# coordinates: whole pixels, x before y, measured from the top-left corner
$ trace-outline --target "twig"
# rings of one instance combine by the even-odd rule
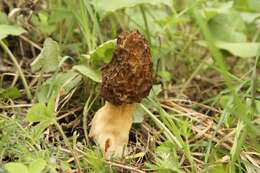
[[[69,115],[81,110],[82,108],[83,107],[79,107],[74,109],[70,111],[68,111],[68,112],[64,114],[59,116],[58,118],[57,116],[57,120],[60,120],[68,116]]]
[[[42,50],[42,48],[38,45],[32,41],[25,37],[21,35],[19,37],[30,44],[34,47],[40,50]]]
[[[106,163],[112,166],[116,166],[117,167],[126,169],[137,172],[138,173],[146,173],[144,171],[137,169],[139,168],[129,166],[114,162],[110,161],[107,160]]]
[[[14,87],[19,77],[19,74],[16,70],[16,73],[12,82],[11,87]],[[20,61],[19,67],[20,66],[22,66],[23,62],[24,61]]]
[[[16,105],[12,105],[4,106],[0,106],[0,109],[15,108],[27,107],[31,107],[33,105],[31,104],[20,104]]]

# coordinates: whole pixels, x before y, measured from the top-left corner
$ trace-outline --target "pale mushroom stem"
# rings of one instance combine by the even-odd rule
[[[94,138],[101,148],[105,158],[107,159],[113,157],[122,157],[126,152],[126,147],[128,143],[129,136],[129,132],[131,128],[132,123],[133,113],[135,109],[135,104],[124,104],[117,106],[110,103],[106,102],[104,106],[97,111],[93,119],[90,131],[89,136]]]

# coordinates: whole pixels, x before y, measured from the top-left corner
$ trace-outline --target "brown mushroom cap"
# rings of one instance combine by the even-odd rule
[[[106,65],[102,69],[102,79],[101,96],[106,100],[111,103],[115,105],[128,104],[139,102],[148,95],[151,88],[153,84],[153,79],[151,58],[151,54],[147,42],[141,34],[137,31],[130,32],[124,32],[119,35],[117,39],[117,45],[113,53],[112,61]]]

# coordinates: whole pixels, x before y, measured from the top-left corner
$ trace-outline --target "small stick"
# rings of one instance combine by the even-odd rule
[[[125,165],[118,163],[113,162],[108,160],[106,160],[106,163],[112,166],[115,166],[121,168],[126,169],[140,173],[146,173],[143,171],[138,169],[138,168]]]
[[[30,44],[34,47],[40,50],[42,50],[42,48],[38,45],[32,41],[25,37],[21,35],[20,37],[19,35],[19,37]]]
[[[30,107],[33,105],[31,104],[19,104],[17,105],[12,105],[4,106],[0,106],[0,109],[13,108],[17,108],[26,107]]]

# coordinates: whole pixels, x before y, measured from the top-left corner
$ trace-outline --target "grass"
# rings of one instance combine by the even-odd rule
[[[259,173],[260,169],[259,120],[260,111],[259,58],[259,30],[257,26],[259,9],[251,5],[255,0],[241,1],[178,1],[174,2],[157,0],[156,3],[141,0],[137,2],[127,1],[94,1],[81,1],[73,2],[68,0],[34,1],[30,4],[21,0],[11,2],[4,0],[0,2],[0,128],[0,172],[6,168],[11,173],[23,170],[36,173],[45,172],[155,172],[163,173],[174,172],[206,173],[223,172]],[[123,159],[104,160],[98,146],[88,137],[89,125],[94,114],[105,102],[100,96],[100,68],[111,58],[114,45],[114,39],[121,31],[138,29],[149,41],[152,54],[153,67],[156,79],[155,84],[149,96],[143,100],[135,114],[134,123],[129,136],[128,155]],[[14,31],[3,30],[2,24],[25,28],[27,33],[17,36]],[[49,37],[56,41],[60,50],[53,50],[51,45],[42,43]],[[221,42],[233,44],[233,47],[218,47]],[[237,46],[249,42],[253,44],[246,47]],[[9,36],[2,37],[1,33],[8,33]],[[16,8],[20,8],[21,11],[14,13]],[[52,62],[52,68],[45,65]],[[13,18],[6,17],[11,14],[13,12]],[[37,66],[41,67],[37,70],[33,71]],[[252,57],[251,52],[256,52]],[[37,59],[36,63],[30,64]]]

